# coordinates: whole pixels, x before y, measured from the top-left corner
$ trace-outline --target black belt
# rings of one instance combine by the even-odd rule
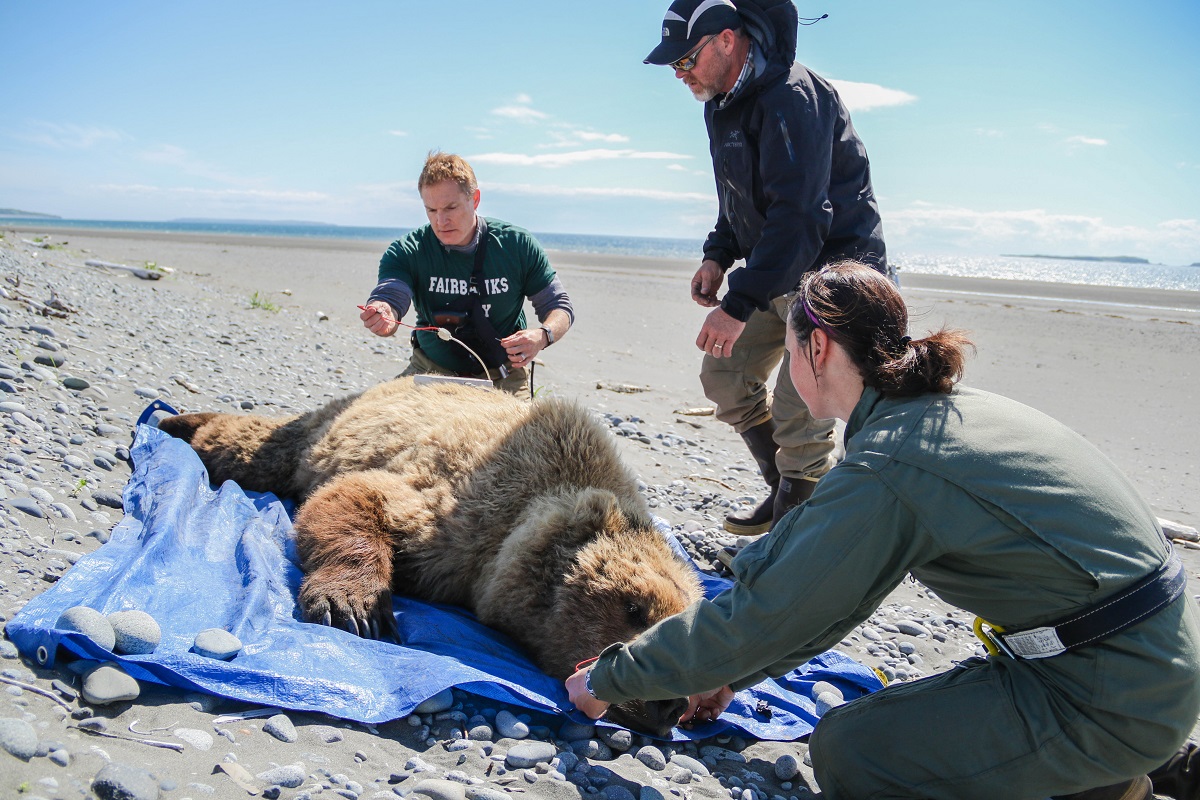
[[[1186,586],[1186,575],[1178,555],[1173,550],[1166,564],[1142,580],[1094,605],[1055,623],[1023,630],[1007,631],[991,626],[985,630],[980,619],[976,621],[976,632],[994,654],[1001,652],[1013,658],[1036,659],[1051,657],[1075,648],[1103,640],[1157,613],[1179,597]]]

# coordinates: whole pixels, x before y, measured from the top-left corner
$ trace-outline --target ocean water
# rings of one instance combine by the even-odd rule
[[[1049,282],[1058,283],[1200,291],[1200,267],[1188,267],[1007,256],[928,255],[897,252],[890,259],[902,276],[907,273]],[[219,221],[175,221],[159,222],[10,218],[0,217],[0,225],[12,228],[25,227],[42,230],[69,228],[277,237],[346,239],[390,242],[409,232],[410,228],[343,226],[325,224]],[[699,259],[703,239],[589,235],[533,232],[546,249],[571,252],[681,259]]]

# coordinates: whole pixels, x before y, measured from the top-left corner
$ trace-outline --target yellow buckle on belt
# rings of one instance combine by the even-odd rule
[[[1006,655],[1011,658],[1016,658],[1013,653],[998,635],[993,635],[993,632],[997,634],[1003,633],[1004,629],[986,621],[980,617],[976,617],[973,624],[973,632],[982,643],[990,656],[995,657],[1002,655]]]

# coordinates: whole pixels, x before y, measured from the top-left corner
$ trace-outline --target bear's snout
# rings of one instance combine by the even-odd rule
[[[632,701],[611,706],[606,716],[610,721],[634,730],[644,732],[659,738],[670,738],[671,732],[688,706],[688,701],[685,697],[668,700],[646,701]]]

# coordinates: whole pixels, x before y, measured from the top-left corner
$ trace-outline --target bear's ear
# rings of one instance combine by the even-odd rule
[[[585,531],[592,535],[601,531],[625,528],[627,524],[614,494],[608,491],[593,488],[582,491],[577,497],[572,515],[571,527],[580,532]]]

